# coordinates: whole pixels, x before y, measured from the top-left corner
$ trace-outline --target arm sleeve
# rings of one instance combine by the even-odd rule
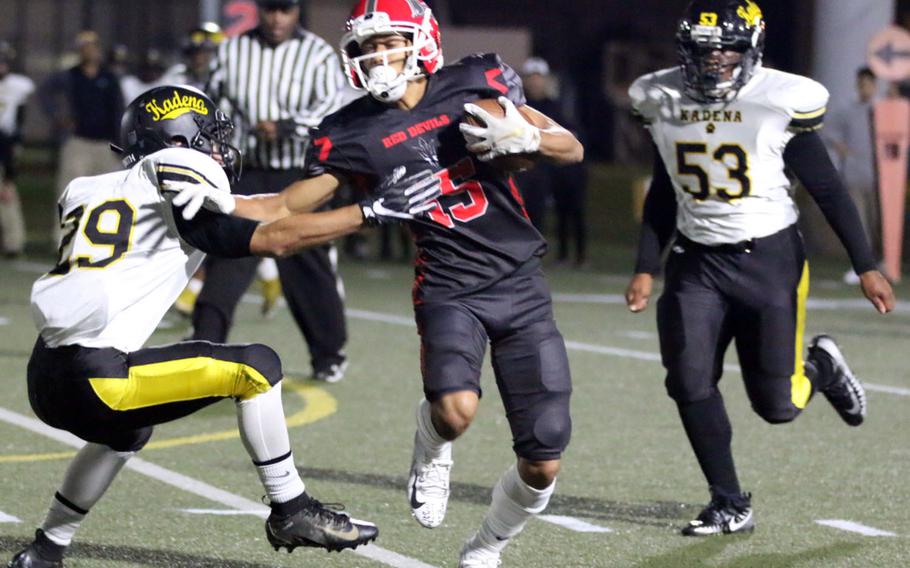
[[[677,205],[674,190],[668,172],[658,151],[654,148],[654,161],[651,184],[644,205],[643,219],[635,269],[635,273],[643,273],[656,274],[660,269],[660,257],[670,240],[676,228],[676,215]]]
[[[251,220],[215,213],[202,208],[192,220],[186,221],[182,215],[182,207],[176,207],[172,206],[174,219],[180,237],[192,246],[208,254],[226,258],[238,258],[250,256],[250,244],[253,234],[260,223]]]
[[[785,163],[805,187],[846,249],[856,274],[860,274],[876,268],[876,263],[869,244],[863,230],[859,215],[832,163],[818,132],[811,131],[796,135],[788,143],[784,152]]]
[[[318,126],[324,117],[340,108],[342,100],[342,83],[344,78],[341,72],[341,65],[333,49],[325,43],[313,56],[311,61],[302,63],[309,68],[305,71],[313,75],[312,97],[301,97],[301,104],[291,117],[277,122],[279,138],[297,138],[306,139],[310,128]]]

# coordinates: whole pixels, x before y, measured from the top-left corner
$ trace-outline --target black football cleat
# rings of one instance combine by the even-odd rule
[[[373,523],[353,519],[346,514],[327,507],[304,493],[296,499],[301,507],[294,512],[284,515],[278,513],[274,507],[265,524],[268,541],[275,549],[286,548],[289,553],[298,546],[323,548],[329,551],[339,551],[369,543],[378,537],[378,529]]]
[[[43,530],[37,528],[36,533],[35,540],[24,549],[14,555],[8,564],[8,568],[63,568],[63,555],[67,547],[55,543],[48,539]]]
[[[864,420],[867,410],[867,404],[865,390],[860,381],[855,377],[847,364],[844,356],[831,336],[822,334],[812,338],[808,349],[810,358],[826,357],[829,359],[834,375],[830,380],[827,387],[821,391],[843,420],[850,426],[859,426]]]
[[[716,494],[712,492],[712,500],[701,512],[696,519],[689,522],[680,532],[685,536],[708,536],[750,532],[754,530],[754,518],[750,500],[752,495],[747,493],[739,496],[731,497]]]

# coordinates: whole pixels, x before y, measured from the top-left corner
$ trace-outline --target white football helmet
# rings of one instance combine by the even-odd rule
[[[356,89],[369,91],[372,96],[383,102],[395,102],[404,95],[408,82],[438,71],[443,65],[439,26],[429,7],[421,0],[359,0],[347,21],[346,32],[342,38],[340,49],[348,81]],[[368,39],[378,35],[400,35],[412,42],[409,46],[382,51],[372,54],[363,54],[360,46]],[[404,70],[399,73],[389,65],[389,57],[404,53],[406,57]],[[382,57],[382,63],[364,71],[363,62]]]

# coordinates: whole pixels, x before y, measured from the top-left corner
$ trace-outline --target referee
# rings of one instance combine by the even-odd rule
[[[246,195],[277,192],[304,176],[303,170],[308,128],[317,126],[323,117],[341,107],[342,69],[335,52],[324,40],[299,26],[300,8],[297,0],[257,0],[259,11],[259,27],[221,43],[212,65],[212,74],[206,91],[221,105],[228,104],[240,137],[239,144],[244,156],[244,169],[241,180],[234,187],[234,193]],[[341,380],[346,364],[343,351],[346,335],[341,281],[336,273],[337,252],[332,245],[328,245],[277,260],[281,283],[289,308],[309,347],[314,378],[330,382]],[[194,339],[223,343],[227,340],[236,306],[253,279],[259,259],[224,259],[209,257],[205,266],[206,278],[193,313]]]

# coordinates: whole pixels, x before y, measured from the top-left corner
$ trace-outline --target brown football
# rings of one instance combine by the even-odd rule
[[[496,158],[489,163],[496,168],[502,171],[510,173],[529,169],[533,168],[536,162],[533,155],[529,154],[514,154]],[[479,99],[471,102],[495,117],[503,117],[505,114],[504,110],[496,99]],[[469,114],[465,113],[464,121],[473,125],[486,126],[480,120]],[[518,109],[527,122],[531,122],[524,110]]]

